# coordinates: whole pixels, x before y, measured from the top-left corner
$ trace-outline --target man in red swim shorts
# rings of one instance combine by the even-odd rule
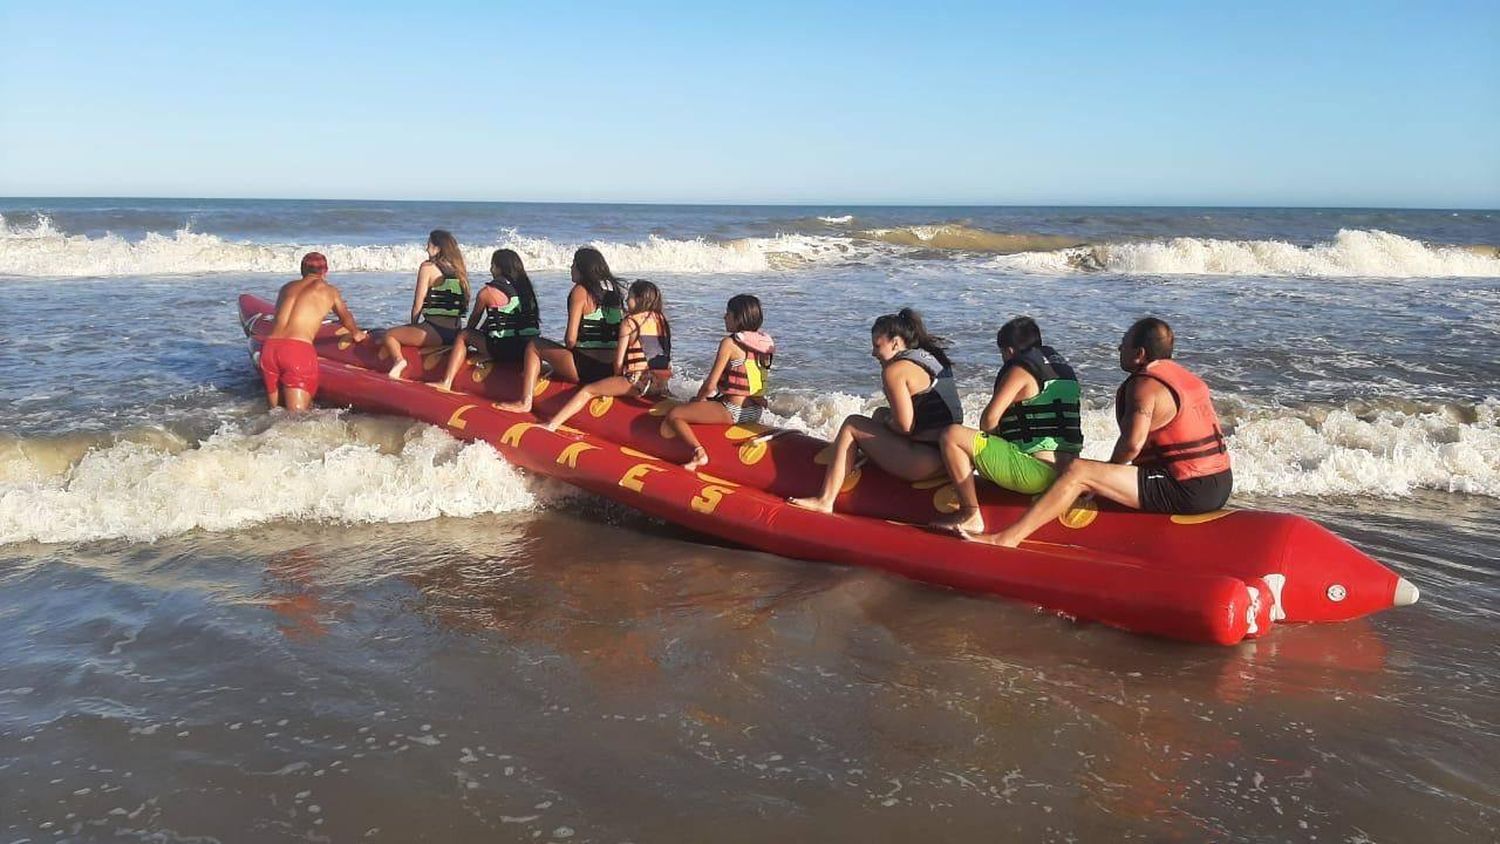
[[[318,387],[318,358],[312,342],[328,311],[334,311],[355,342],[364,342],[368,333],[359,328],[346,306],[338,289],[327,282],[328,265],[326,257],[314,251],[304,256],[301,262],[302,278],[286,283],[278,295],[274,326],[260,353],[260,365],[269,405],[273,408],[284,406],[291,411],[301,411],[309,407]]]

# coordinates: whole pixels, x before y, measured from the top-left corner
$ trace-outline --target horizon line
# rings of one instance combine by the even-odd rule
[[[721,200],[668,201],[664,200],[627,200],[587,201],[583,200],[388,198],[229,196],[193,196],[114,194],[0,195],[0,201],[25,200],[79,200],[86,199],[184,201],[364,203],[427,203],[517,205],[643,206],[710,207],[829,208],[1138,208],[1307,210],[1374,211],[1447,211],[1500,212],[1500,207],[1468,206],[1374,205],[1275,204],[1255,203],[1251,204],[1099,203],[1063,202],[1035,203],[983,202],[979,203],[867,201],[846,202],[808,201],[780,202]]]

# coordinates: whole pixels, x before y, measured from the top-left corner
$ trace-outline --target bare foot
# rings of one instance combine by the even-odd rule
[[[550,432],[556,432],[561,425],[562,424],[555,419],[551,419],[541,426]]]
[[[695,448],[692,459],[683,464],[683,468],[689,471],[695,471],[709,463],[709,458],[705,449],[702,446]]]
[[[831,502],[825,502],[821,497],[802,497],[800,498],[788,498],[787,503],[800,508],[825,513],[833,513],[833,506]]]
[[[517,401],[501,402],[496,403],[497,408],[504,411],[516,413],[529,413],[531,410],[531,401],[515,400]]]
[[[388,377],[392,379],[399,379],[401,374],[408,364],[404,357],[399,357],[388,373]]]
[[[970,512],[961,511],[950,516],[937,519],[930,523],[934,530],[946,531],[963,535],[976,534],[983,534],[985,527],[981,513],[977,509]]]
[[[973,533],[960,529],[959,533],[965,540],[1008,548],[1016,548],[1021,542],[1020,538],[1012,536],[1008,530],[993,534]]]
[[[433,385],[436,390],[447,393],[453,393],[452,383],[448,381],[440,382]]]

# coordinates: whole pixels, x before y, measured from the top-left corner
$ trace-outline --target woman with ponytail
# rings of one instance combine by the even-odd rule
[[[524,352],[522,396],[517,400],[497,404],[503,411],[530,413],[543,360],[551,366],[553,378],[580,384],[590,384],[615,375],[614,361],[620,340],[620,326],[624,319],[624,300],[619,281],[611,271],[602,253],[590,246],[577,249],[570,269],[573,286],[568,298],[568,317],[563,343],[537,337],[529,342]]]
[[[426,243],[427,260],[419,266],[410,323],[387,330],[382,341],[385,352],[393,363],[388,376],[397,379],[407,364],[401,352],[403,346],[428,347],[452,344],[457,339],[470,299],[470,287],[463,256],[453,235],[445,230],[433,230]]]
[[[939,475],[945,468],[936,443],[946,426],[962,421],[962,411],[944,341],[929,334],[919,314],[910,308],[879,317],[871,328],[872,355],[881,363],[883,390],[889,406],[877,410],[872,416],[852,415],[845,419],[833,440],[833,453],[820,493],[814,497],[788,499],[794,505],[823,512],[833,512],[835,500],[855,463],[856,451],[863,452],[874,464],[902,480],[915,481]]]
[[[495,363],[514,364],[522,362],[528,342],[539,336],[539,308],[534,288],[519,254],[509,248],[494,251],[490,264],[491,280],[479,292],[467,328],[453,345],[439,390],[451,390],[454,379],[468,357],[469,346],[487,353],[489,359]]]

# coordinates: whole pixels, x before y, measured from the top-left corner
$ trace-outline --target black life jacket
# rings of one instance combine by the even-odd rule
[[[1039,394],[1031,398],[1011,404],[1005,411],[994,433],[1015,444],[1024,452],[1048,451],[1079,452],[1082,447],[1080,389],[1075,372],[1065,359],[1051,347],[1043,345],[1025,350],[1009,360],[996,376],[995,387],[996,391],[1011,367],[1021,367],[1037,381]]]
[[[892,363],[903,360],[915,363],[927,372],[932,378],[932,384],[925,390],[912,396],[913,414],[912,433],[945,427],[962,421],[962,409],[951,367],[944,366],[930,353],[921,349],[908,349],[897,354],[891,359]]]

